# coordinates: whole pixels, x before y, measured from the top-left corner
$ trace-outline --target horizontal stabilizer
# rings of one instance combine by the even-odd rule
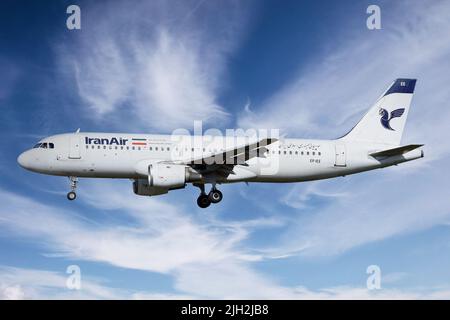
[[[394,148],[376,152],[370,154],[371,156],[376,157],[386,157],[390,156],[401,155],[418,148],[423,146],[423,144],[409,144],[411,145],[407,145]]]

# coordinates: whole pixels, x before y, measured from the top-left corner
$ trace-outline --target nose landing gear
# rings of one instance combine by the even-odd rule
[[[75,193],[77,186],[78,178],[76,177],[71,176],[70,178],[69,176],[71,191],[67,193],[67,199],[71,201],[75,200],[76,198],[76,191]]]
[[[197,203],[200,208],[205,208],[209,207],[211,203],[216,204],[214,203],[218,203],[223,199],[223,195],[222,192],[217,189],[216,188],[214,184],[210,191],[208,195],[205,192],[205,188],[204,184],[194,184],[194,186],[196,186],[200,188],[201,192],[198,198],[197,199]]]

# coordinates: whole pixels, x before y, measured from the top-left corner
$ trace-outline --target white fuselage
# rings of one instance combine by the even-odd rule
[[[182,136],[109,133],[70,133],[51,136],[42,140],[41,143],[48,143],[46,148],[39,147],[28,150],[21,154],[18,159],[20,165],[32,171],[51,175],[102,178],[121,178],[138,179],[147,178],[147,168],[150,163],[181,161],[216,153],[220,151],[232,149],[244,143],[245,137]],[[256,182],[299,182],[336,177],[393,165],[422,157],[424,153],[419,148],[405,154],[378,159],[369,155],[374,152],[392,147],[392,145],[370,143],[359,141],[331,140],[282,139],[266,147],[265,158],[257,157],[250,159],[243,165],[236,165],[228,175],[215,177],[217,183],[226,183],[243,181]]]

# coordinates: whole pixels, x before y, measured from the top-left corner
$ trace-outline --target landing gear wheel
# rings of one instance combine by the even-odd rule
[[[76,198],[76,193],[74,191],[70,191],[72,192],[67,193],[67,199],[71,201],[75,200]]]
[[[67,193],[67,199],[71,201],[75,200],[76,198],[76,194],[75,192],[77,187],[78,179],[78,178],[73,176],[69,176],[71,191]]]
[[[211,203],[211,202],[208,195],[204,194],[202,194],[198,197],[197,202],[198,206],[201,208],[207,208]]]
[[[216,189],[213,190],[212,189],[208,196],[210,201],[215,204],[215,203],[219,203],[223,198],[223,196],[222,192]]]

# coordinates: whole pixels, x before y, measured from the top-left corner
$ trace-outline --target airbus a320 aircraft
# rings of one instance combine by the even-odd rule
[[[252,140],[248,137],[199,136],[130,134],[82,132],[60,134],[44,138],[31,149],[24,152],[18,157],[18,162],[22,167],[32,171],[45,174],[70,177],[71,191],[66,195],[69,200],[75,200],[78,177],[105,178],[127,178],[133,180],[133,192],[138,195],[152,196],[164,194],[171,190],[186,188],[186,183],[192,183],[202,190],[196,202],[202,209],[222,200],[222,194],[217,188],[218,184],[238,182],[302,182],[337,177],[390,166],[424,157],[421,144],[400,145],[402,135],[416,83],[416,79],[397,79],[381,96],[357,124],[343,137],[333,140],[281,139],[271,137],[257,138]],[[209,192],[205,193],[205,184],[212,184]]]

